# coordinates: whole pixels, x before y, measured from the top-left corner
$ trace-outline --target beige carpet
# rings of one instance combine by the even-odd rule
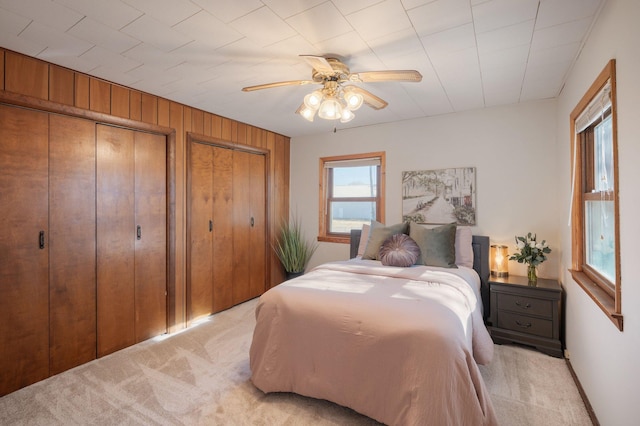
[[[0,425],[324,425],[373,425],[377,423],[346,408],[324,401],[288,394],[264,394],[251,385],[248,354],[254,322],[253,313],[256,299],[216,315],[198,326],[163,339],[154,339],[84,365],[0,398]],[[523,348],[497,345],[493,363],[481,368],[501,424],[510,426],[525,425],[590,425],[590,420],[564,361]]]

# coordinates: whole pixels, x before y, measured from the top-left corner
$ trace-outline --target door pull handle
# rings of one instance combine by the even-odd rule
[[[209,232],[212,232],[213,228],[213,221],[211,220],[209,220]]]
[[[45,231],[40,231],[39,234],[39,249],[44,249],[45,247]]]
[[[137,240],[141,240],[141,227],[139,224],[137,227]]]
[[[250,224],[251,227],[254,227],[254,217],[251,217]]]

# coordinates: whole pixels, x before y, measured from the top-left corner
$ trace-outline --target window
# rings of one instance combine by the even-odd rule
[[[608,316],[621,331],[623,327],[623,318],[621,312],[621,293],[619,243],[617,150],[615,62],[613,59],[601,73],[571,114],[571,129],[574,136],[572,143],[572,168],[573,172],[572,199],[572,267],[571,271],[573,278]]]
[[[363,224],[368,224],[373,220],[384,222],[384,195],[385,155],[384,151],[372,153],[320,158],[320,192],[319,233],[318,240],[323,241],[348,243],[350,239],[350,230],[361,228]]]

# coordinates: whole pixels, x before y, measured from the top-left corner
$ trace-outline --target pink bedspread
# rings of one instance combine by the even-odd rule
[[[476,362],[488,363],[493,355],[493,344],[483,323],[479,297],[479,279],[473,270],[465,268],[451,270],[424,267],[398,268],[382,266],[378,261],[350,261],[324,264],[303,276],[280,285],[262,295],[256,309],[257,322],[250,351],[250,363],[253,384],[264,392],[290,392],[335,402],[389,425],[493,425],[497,423],[490,399]]]

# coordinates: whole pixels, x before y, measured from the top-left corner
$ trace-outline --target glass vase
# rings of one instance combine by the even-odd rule
[[[532,265],[528,265],[527,275],[529,284],[535,285],[537,282],[537,275],[536,266]]]

